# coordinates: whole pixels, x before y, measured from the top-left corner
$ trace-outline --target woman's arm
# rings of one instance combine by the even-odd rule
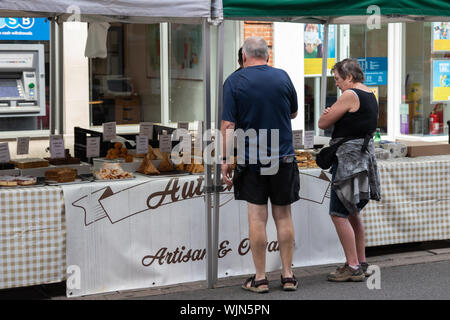
[[[359,100],[355,94],[349,90],[346,90],[331,107],[325,109],[324,112],[320,118],[318,123],[318,127],[324,130],[329,128],[335,123],[342,117],[343,117],[346,112],[350,111],[354,112],[359,109]]]

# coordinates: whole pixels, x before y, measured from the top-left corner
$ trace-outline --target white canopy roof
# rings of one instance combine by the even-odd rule
[[[222,1],[212,0],[31,0],[0,0],[0,16],[7,17],[40,16],[61,16],[64,20],[75,14],[80,14],[83,21],[90,21],[95,20],[152,23],[167,21],[173,21],[189,23],[199,22],[203,18],[217,17],[222,11]]]

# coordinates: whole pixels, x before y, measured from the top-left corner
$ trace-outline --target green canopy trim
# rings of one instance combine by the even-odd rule
[[[293,17],[298,16],[307,17],[344,16],[369,15],[373,12],[367,12],[367,8],[372,5],[377,5],[381,11],[381,15],[406,15],[429,16],[450,16],[450,0],[380,0],[376,1],[372,0],[353,1],[345,0],[223,0],[223,10],[225,18],[238,17]]]

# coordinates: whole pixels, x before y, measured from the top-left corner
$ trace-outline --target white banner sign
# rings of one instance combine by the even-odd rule
[[[205,202],[203,192],[204,176],[186,176],[152,179],[140,176],[135,180],[106,183],[67,185],[63,187],[67,222],[67,266],[78,270],[80,282],[78,286],[67,280],[67,295],[72,297],[103,292],[147,288],[194,281],[205,280],[206,254]],[[321,170],[313,170],[317,176],[307,175],[308,184],[302,185],[301,199],[292,206],[295,234],[295,249],[293,263],[295,267],[343,262],[344,255],[328,213],[329,199],[326,195],[330,183],[318,178]],[[219,265],[219,278],[254,273],[254,268],[249,247],[247,207],[246,202],[234,200],[233,190],[227,189],[220,195],[220,213],[228,218],[220,220],[218,253]],[[275,227],[272,219],[268,221],[267,232],[268,242],[266,263],[268,272],[281,269],[281,265]],[[311,195],[312,199],[303,198]]]

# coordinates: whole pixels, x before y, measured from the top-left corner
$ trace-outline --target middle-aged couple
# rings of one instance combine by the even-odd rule
[[[299,284],[291,268],[294,249],[294,231],[291,213],[291,204],[299,199],[299,173],[294,155],[291,122],[298,114],[297,95],[289,76],[285,71],[267,65],[269,56],[267,44],[262,37],[251,37],[245,41],[242,50],[243,67],[229,76],[224,85],[223,99],[224,105],[221,128],[225,156],[227,148],[227,138],[235,129],[250,130],[267,129],[269,137],[271,129],[279,129],[278,171],[274,174],[263,174],[264,167],[259,158],[256,164],[249,160],[248,146],[246,150],[246,164],[238,164],[233,175],[231,165],[226,163],[226,155],[222,160],[222,175],[226,184],[234,187],[235,199],[248,201],[248,213],[250,246],[255,267],[255,275],[246,280],[242,287],[246,290],[260,293],[269,292],[269,284],[265,273],[267,236],[266,227],[268,216],[268,198],[272,206],[272,214],[276,227],[282,265],[281,284],[284,291],[295,291]],[[359,211],[372,199],[379,200],[380,196],[379,180],[374,153],[373,139],[364,139],[372,135],[377,126],[378,106],[375,96],[363,83],[364,75],[357,61],[352,59],[345,59],[334,66],[332,70],[336,83],[342,94],[331,107],[325,109],[318,123],[319,128],[326,129],[334,125],[331,145],[348,136],[353,138],[340,146],[336,154],[337,161],[332,165],[332,183],[329,213],[334,224],[346,258],[346,263],[327,276],[329,281],[364,281],[368,266],[365,254],[365,234]],[[270,151],[270,144],[266,149]]]

